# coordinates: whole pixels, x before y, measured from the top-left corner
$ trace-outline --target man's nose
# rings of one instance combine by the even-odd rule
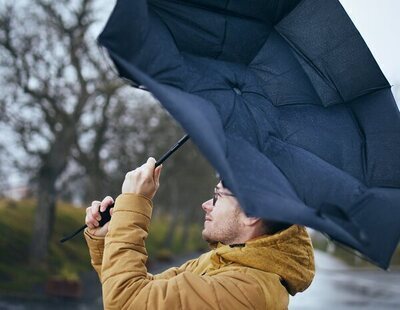
[[[213,202],[212,204],[213,199],[210,199],[208,200],[204,202],[203,201],[202,208],[205,212],[211,212],[211,211],[213,207]]]

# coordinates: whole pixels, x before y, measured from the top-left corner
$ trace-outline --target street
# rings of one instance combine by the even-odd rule
[[[334,257],[324,252],[315,251],[316,263],[316,275],[314,280],[308,290],[291,298],[289,309],[293,310],[300,309],[387,309],[400,309],[400,271],[382,271],[376,268],[372,269],[355,269],[349,267]]]

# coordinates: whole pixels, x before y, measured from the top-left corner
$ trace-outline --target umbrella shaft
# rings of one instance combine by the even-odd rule
[[[167,159],[178,149],[190,138],[187,134],[183,137],[172,147],[156,162],[155,167],[159,166],[160,165]],[[68,236],[61,239],[60,242],[63,243],[71,239],[77,235],[79,233],[84,230],[87,226],[88,225],[84,225],[72,234]]]

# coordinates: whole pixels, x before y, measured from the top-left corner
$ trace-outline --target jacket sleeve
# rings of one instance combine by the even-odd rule
[[[242,272],[234,272],[230,271],[213,276],[201,276],[186,270],[175,275],[173,270],[164,279],[148,277],[145,265],[147,254],[144,243],[146,239],[152,211],[152,205],[151,201],[143,197],[131,194],[123,194],[117,198],[108,233],[106,237],[101,275],[104,307],[109,309],[244,309],[265,308],[265,298],[259,285],[253,277]]]
[[[102,263],[104,248],[104,237],[98,237],[93,235],[89,233],[88,229],[86,228],[84,232],[84,235],[89,249],[89,253],[91,258],[91,263],[93,267],[97,273],[101,281],[101,271]]]
[[[91,260],[91,264],[97,273],[101,281],[101,272],[103,256],[104,248],[104,237],[99,237],[92,234],[85,228],[84,234],[88,247]],[[188,261],[179,267],[173,267],[166,270],[161,273],[155,275],[148,273],[148,278],[152,280],[157,279],[168,279],[177,275],[185,271],[189,271],[195,268],[198,264],[198,259],[194,259]]]
[[[168,279],[178,275],[179,274],[185,271],[190,271],[194,269],[198,264],[198,259],[194,259],[188,261],[179,267],[173,267],[166,270],[161,273],[153,275],[148,273],[148,275],[149,279],[153,280]]]

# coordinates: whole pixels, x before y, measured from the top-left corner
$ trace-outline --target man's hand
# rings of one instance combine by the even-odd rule
[[[162,165],[155,168],[156,159],[150,157],[145,164],[138,168],[134,170],[127,173],[124,181],[122,187],[122,194],[130,193],[142,195],[150,199],[152,199],[158,189]]]
[[[89,206],[86,210],[85,224],[89,227],[88,228],[89,233],[95,236],[102,237],[106,235],[108,231],[108,227],[110,222],[108,222],[103,226],[99,228],[99,221],[101,220],[101,216],[99,211],[104,212],[108,206],[113,204],[114,200],[108,196],[101,201],[93,201],[90,207]],[[110,208],[110,214],[112,217],[113,208]]]

